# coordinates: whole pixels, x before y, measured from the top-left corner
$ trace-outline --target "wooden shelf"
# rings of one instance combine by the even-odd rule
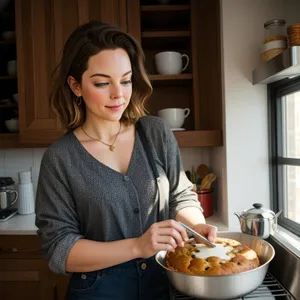
[[[17,133],[0,133],[0,148],[15,148],[20,147],[19,142],[19,134]]]
[[[189,31],[145,31],[141,33],[142,38],[149,38],[166,37],[189,37],[191,36],[191,32]]]
[[[167,80],[188,80],[193,78],[192,74],[185,74],[169,75],[151,74],[150,76],[149,74],[149,79],[154,81]]]
[[[17,76],[0,76],[0,80],[13,80],[17,79]]]
[[[0,45],[2,45],[6,44],[4,45],[9,44],[14,44],[17,42],[14,40],[6,40],[8,41],[4,40],[1,40],[0,43]]]
[[[209,146],[207,147],[219,146],[223,146],[223,138],[222,131],[220,130],[201,130],[199,131],[175,131],[173,132],[177,140],[179,147],[183,148],[190,147],[202,147]]]
[[[148,12],[165,11],[181,11],[190,10],[190,5],[151,5],[147,6],[141,6],[141,11],[144,12],[144,11]]]
[[[18,108],[18,105],[16,104],[0,104],[0,109],[3,108]]]

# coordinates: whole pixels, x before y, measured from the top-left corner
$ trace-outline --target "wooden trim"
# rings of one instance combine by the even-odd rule
[[[193,81],[194,99],[194,105],[195,129],[198,130],[214,129],[218,130],[223,128],[222,95],[221,68],[220,28],[220,13],[219,0],[201,1],[195,0],[191,0],[192,51],[192,63],[194,82]],[[200,41],[205,41],[206,45],[204,48]]]
[[[181,11],[190,10],[190,5],[144,5],[140,7],[142,12],[146,11],[148,12],[165,11]]]
[[[127,32],[133,36],[140,44],[141,42],[141,29],[140,10],[140,1],[138,0],[131,0],[127,1]]]
[[[164,37],[189,37],[191,36],[191,32],[189,31],[145,31],[141,33],[142,38],[147,38]]]
[[[5,282],[26,281],[30,281],[30,282],[34,281],[38,281],[40,280],[38,271],[4,271],[0,270],[0,282]]]
[[[177,140],[179,147],[183,148],[188,147],[219,146],[223,146],[223,140],[222,131],[220,130],[209,130],[205,131],[175,131],[173,132]]]
[[[0,133],[0,148],[15,148],[19,147],[19,134],[17,133]]]
[[[18,62],[17,67],[18,78],[19,78],[18,82],[19,116],[19,127],[22,132],[22,128],[26,129],[26,118],[25,113],[26,115],[25,100],[25,86],[24,82],[25,78],[24,72],[25,72],[24,64],[25,58],[24,49],[24,45],[23,40],[24,42],[22,27],[23,20],[22,9],[22,0],[15,0],[15,14],[16,30],[17,52],[17,58]]]
[[[118,12],[119,26],[123,31],[127,32],[127,18],[126,20],[127,11],[126,0],[119,0],[118,8]]]
[[[192,31],[191,40],[192,62],[193,82],[193,100],[194,122],[194,126],[195,130],[197,130],[201,129],[200,122],[200,104],[199,81],[199,68],[202,66],[199,66],[199,62],[198,55],[199,50],[198,48],[199,44],[198,39],[199,41],[199,28],[197,28],[197,19],[199,16],[198,9],[197,5],[200,4],[195,1],[191,1],[191,25]]]
[[[147,76],[150,78],[148,79],[153,80],[186,80],[194,78],[192,74],[186,74],[170,75],[152,74]]]
[[[34,145],[46,146],[46,147],[56,140],[63,136],[63,130],[31,130],[29,129],[20,136],[20,144],[25,145],[27,144]]]
[[[77,7],[78,5],[78,18],[79,22],[77,23],[82,24],[87,23],[89,20],[89,1],[83,0],[78,0]]]

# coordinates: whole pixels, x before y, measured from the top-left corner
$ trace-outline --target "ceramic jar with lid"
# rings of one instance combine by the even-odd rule
[[[281,19],[272,19],[274,20],[267,21],[264,25],[265,33],[264,44],[268,43],[269,42],[277,40],[281,40],[286,41],[286,31],[285,24],[286,26],[286,21]]]
[[[285,20],[279,19],[274,19],[265,23],[264,26],[265,31],[264,38],[264,42],[261,48],[261,55],[262,61],[263,63],[269,60],[277,55],[281,53],[286,49],[287,45],[287,41],[285,24],[286,24]]]

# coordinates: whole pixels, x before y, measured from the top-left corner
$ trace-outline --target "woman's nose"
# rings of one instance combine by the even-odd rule
[[[110,98],[113,99],[117,99],[121,97],[122,97],[123,93],[122,95],[122,91],[121,86],[117,85],[113,86],[111,89],[111,93]]]

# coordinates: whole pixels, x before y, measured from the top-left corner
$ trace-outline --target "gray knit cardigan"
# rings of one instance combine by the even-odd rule
[[[141,236],[157,220],[158,200],[158,192],[155,178],[138,133],[136,133],[134,148],[128,170],[123,174],[98,161],[86,151],[73,133],[69,132],[47,149],[42,159],[36,199],[36,224],[50,269],[55,272],[66,274],[65,266],[68,253],[76,241],[83,238],[98,241],[114,241]],[[169,196],[169,217],[174,218],[179,210],[192,206],[201,209],[197,196],[192,190],[192,184],[187,178],[183,169],[177,142],[173,134],[161,118],[147,116],[140,119],[142,124],[157,166],[158,171],[164,187],[164,193]]]

